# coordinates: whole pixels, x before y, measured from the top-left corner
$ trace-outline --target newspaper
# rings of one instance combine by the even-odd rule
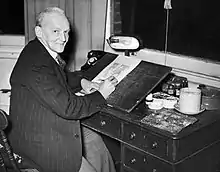
[[[134,69],[141,61],[141,60],[134,57],[119,55],[118,57],[102,70],[92,81],[93,82],[101,83],[102,82],[106,79],[111,76],[113,76],[117,79],[118,83]],[[75,95],[80,96],[84,96],[86,93],[82,90],[79,92],[75,93]]]
[[[111,76],[114,76],[118,81],[118,83],[134,69],[141,61],[141,60],[134,57],[119,55],[118,57],[102,70],[92,81],[95,82],[100,83],[106,79]]]

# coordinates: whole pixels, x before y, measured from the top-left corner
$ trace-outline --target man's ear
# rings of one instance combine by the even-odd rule
[[[35,28],[35,32],[36,36],[41,38],[42,36],[42,31],[40,26],[36,26]]]

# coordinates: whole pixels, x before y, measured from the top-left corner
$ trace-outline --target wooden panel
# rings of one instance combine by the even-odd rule
[[[216,142],[218,143],[212,144],[201,151],[196,152],[198,153],[190,154],[194,156],[189,156],[175,165],[175,171],[178,172],[219,172],[220,170],[220,142]],[[202,140],[204,139],[199,139]]]
[[[109,136],[114,138],[119,139],[121,136],[121,121],[117,119],[102,112],[96,114],[89,118],[86,118],[88,119],[82,121],[83,123],[83,125],[88,126],[102,133],[104,133]]]
[[[77,68],[81,66],[81,65],[85,63],[87,54],[91,49],[91,25],[91,1],[85,0],[75,0],[74,3],[74,20],[76,35],[77,39],[76,44],[77,44],[77,48],[75,52],[75,58],[73,63],[75,68]]]
[[[149,132],[150,131],[145,130],[138,126],[137,126],[127,123],[124,122],[123,125],[123,133],[122,140],[126,143],[130,144],[145,151],[149,152],[160,157],[167,159],[167,139],[158,135],[154,135]]]
[[[25,9],[24,7],[25,19],[25,39],[26,45],[30,39],[31,40],[35,36],[34,32],[35,20],[35,13],[36,13],[35,11],[34,0],[26,0],[24,1]]]
[[[171,172],[172,170],[172,166],[164,161],[145,153],[132,148],[128,146],[124,146],[124,161],[123,163],[125,167],[129,167],[139,172]]]
[[[92,13],[92,45],[92,49],[104,50],[104,41],[106,40],[102,39],[105,37],[105,24],[107,4],[107,0],[92,0],[92,4],[91,9]],[[101,21],[103,22],[100,22]]]
[[[74,60],[72,57],[69,67],[71,71],[75,66],[75,69],[80,69],[81,66],[85,63],[87,59],[86,58],[88,52],[93,49],[104,50],[104,44],[105,22],[105,16],[106,4],[106,0],[75,0],[74,3],[74,11],[73,9],[74,15],[74,21],[76,32],[76,36],[77,38],[76,43],[76,47],[74,56]]]
[[[220,137],[220,131],[219,133],[220,127],[220,121],[215,121],[217,122],[213,122],[211,125],[205,126],[198,131],[193,133],[192,134],[187,136],[180,139],[174,140],[173,145],[174,146],[175,146],[174,150],[170,152],[169,153],[173,159],[171,160],[176,161],[178,161],[192,154],[197,152],[205,147],[206,147],[211,143],[213,143],[219,141]],[[193,126],[200,125],[201,125],[201,117],[198,122]],[[208,115],[212,115],[210,114],[205,114]],[[219,150],[219,154],[220,156],[220,152]],[[201,113],[200,117],[202,115]]]
[[[107,102],[111,105],[117,108],[125,111],[130,112],[135,108],[135,106],[139,104],[144,97],[148,94],[161,82],[163,78],[165,78],[171,70],[171,68],[169,67],[156,64],[142,61],[139,65],[124,78],[117,86],[114,92],[107,98]]]

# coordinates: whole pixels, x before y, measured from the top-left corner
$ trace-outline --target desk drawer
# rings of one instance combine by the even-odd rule
[[[161,160],[153,156],[142,152],[128,146],[124,145],[124,161],[123,163],[125,167],[128,167],[135,170],[139,172],[172,172],[172,166],[168,163]]]
[[[102,133],[104,132],[106,134],[112,137],[116,138],[120,138],[121,128],[121,121],[116,118],[105,113],[101,112],[100,112],[87,119],[82,121],[83,124],[90,127],[95,129]]]
[[[152,134],[153,133],[150,133],[146,130],[138,126],[132,125],[134,124],[124,123],[123,129],[123,133],[122,140],[129,144],[130,144],[143,150],[151,153],[155,155],[159,156],[163,158],[166,158],[168,153],[167,152],[167,138]]]

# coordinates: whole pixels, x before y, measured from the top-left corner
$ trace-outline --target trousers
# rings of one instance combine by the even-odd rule
[[[81,166],[79,172],[97,172],[93,166],[83,157],[82,156],[82,161]]]
[[[82,163],[81,167],[80,172],[116,172],[114,164],[112,157],[105,144],[103,140],[100,135],[96,132],[86,127],[82,126],[82,134],[83,150],[83,154]]]

